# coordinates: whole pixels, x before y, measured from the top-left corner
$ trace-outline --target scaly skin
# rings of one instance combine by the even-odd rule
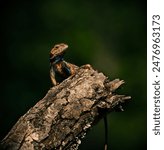
[[[57,85],[58,82],[56,78],[57,73],[62,79],[63,80],[69,77],[70,76],[74,75],[76,71],[79,67],[73,64],[66,62],[63,57],[64,57],[65,51],[67,50],[68,46],[67,44],[62,43],[60,44],[56,44],[52,50],[50,52],[50,76],[52,83],[54,86]]]

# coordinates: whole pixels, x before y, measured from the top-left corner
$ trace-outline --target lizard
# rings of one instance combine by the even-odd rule
[[[50,77],[53,85],[56,86],[57,84],[70,76],[73,76],[79,68],[79,67],[64,60],[64,55],[68,47],[68,45],[63,43],[59,43],[61,44],[57,44],[51,49],[50,54]],[[107,122],[107,117],[105,114],[104,118],[105,132],[105,141],[104,150],[107,150],[108,133]],[[58,75],[62,78],[61,79],[58,83],[57,80],[57,79],[56,75]],[[92,67],[88,64],[84,66],[84,68],[88,68]]]
[[[64,55],[68,47],[68,45],[63,43],[59,43],[61,44],[57,44],[51,49],[50,54],[50,76],[52,83],[54,86],[57,85],[57,84],[70,76],[73,76],[74,75],[76,71],[79,67],[75,65],[65,61],[64,59]],[[60,78],[58,82],[57,81],[57,74]]]

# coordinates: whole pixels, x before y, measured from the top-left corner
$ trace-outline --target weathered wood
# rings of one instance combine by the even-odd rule
[[[23,115],[13,127],[6,137],[3,139],[2,144],[3,147],[8,150],[43,150],[41,149],[73,150],[78,149],[79,144],[81,143],[81,139],[84,138],[88,130],[92,127],[95,122],[103,117],[101,112],[110,112],[114,110],[114,108],[127,101],[131,97],[114,93],[117,88],[125,82],[125,81],[117,79],[110,81],[107,77],[91,68],[87,66],[82,66],[76,74],[63,81],[63,82],[56,86],[51,88],[43,99],[41,100],[24,115]]]

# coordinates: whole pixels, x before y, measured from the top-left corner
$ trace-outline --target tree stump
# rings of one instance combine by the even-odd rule
[[[110,81],[103,73],[96,71],[90,66],[86,65],[80,67],[77,73],[73,76],[71,76],[56,86],[52,87],[47,93],[45,97],[41,100],[25,114],[21,117],[13,127],[6,137],[2,140],[1,144],[4,149],[11,150],[48,150],[52,149],[61,150],[76,150],[81,142],[81,139],[85,137],[87,132],[97,121],[103,117],[103,113],[112,112],[114,109],[130,99],[130,96],[120,95],[115,93],[116,89],[124,83],[124,81],[117,79]]]

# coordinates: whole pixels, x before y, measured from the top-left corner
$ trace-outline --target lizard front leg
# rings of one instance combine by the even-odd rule
[[[55,78],[55,72],[52,65],[50,67],[50,78],[52,82],[52,83],[55,87],[57,84],[57,82]]]

